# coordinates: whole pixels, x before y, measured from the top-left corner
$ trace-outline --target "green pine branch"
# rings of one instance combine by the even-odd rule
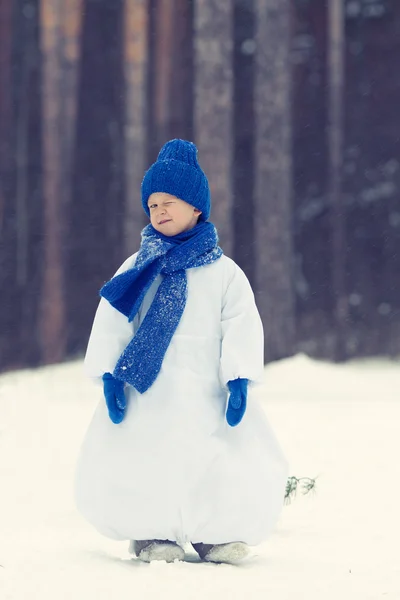
[[[315,492],[316,478],[312,479],[313,478],[304,477],[298,478],[294,476],[290,476],[287,481],[284,500],[286,504],[289,504],[296,496],[299,490],[304,496],[312,491]]]

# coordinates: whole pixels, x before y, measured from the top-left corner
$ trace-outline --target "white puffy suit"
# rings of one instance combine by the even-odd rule
[[[276,438],[254,394],[254,385],[263,379],[263,329],[250,285],[243,271],[229,257],[223,256],[212,264],[187,270],[188,298],[182,318],[169,346],[156,382],[142,395],[130,386],[126,385],[127,411],[121,424],[114,424],[109,417],[101,386],[99,386],[99,403],[82,445],[76,471],[75,492],[77,507],[86,519],[101,533],[116,540],[170,539],[181,543],[200,542],[213,544],[241,541],[253,546],[264,540],[275,526],[281,512],[288,473],[287,464]],[[144,318],[161,280],[160,275],[148,291],[138,314],[132,323],[102,298],[94,320],[85,359],[85,367],[89,375],[99,381],[105,372],[113,372],[116,362]],[[251,380],[246,412],[241,423],[232,429],[225,418],[228,397],[227,382],[240,377]],[[134,254],[124,262],[117,274],[132,267],[136,258]]]

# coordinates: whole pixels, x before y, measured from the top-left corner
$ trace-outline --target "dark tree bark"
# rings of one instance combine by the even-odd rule
[[[342,189],[343,132],[343,103],[344,81],[344,0],[330,0],[328,4],[329,11],[328,16],[328,61],[329,83],[328,110],[328,142],[329,154],[328,181],[328,193],[331,216],[332,287],[334,298],[335,343],[334,358],[339,361],[343,360],[347,357],[346,345],[348,309],[348,297],[346,287],[346,243],[345,226],[346,220]]]
[[[232,169],[233,149],[232,121],[233,109],[233,0],[223,2],[216,0],[198,0],[195,5],[194,24],[195,71],[194,134],[199,150],[199,160],[209,179],[212,203],[212,219],[218,230],[221,244],[226,254],[231,256],[233,252],[233,241],[232,237],[233,219]]]
[[[11,55],[9,45],[7,52],[11,62],[8,74],[8,123],[3,131],[6,139],[6,155],[2,164],[2,180],[3,209],[0,257],[0,285],[2,292],[2,309],[0,319],[0,369],[37,364],[39,360],[38,336],[36,331],[39,292],[41,280],[41,237],[42,233],[41,214],[42,205],[41,186],[41,140],[40,83],[39,20],[38,0],[27,2],[16,0],[12,3],[11,42]]]
[[[77,68],[79,57],[79,40],[82,17],[82,0],[65,0],[60,3],[53,0],[41,0],[41,31],[43,66],[43,87],[42,110],[43,119],[44,179],[43,183],[44,201],[44,269],[39,327],[40,331],[41,353],[43,363],[59,362],[65,357],[67,337],[65,294],[65,240],[67,236],[66,223],[67,208],[71,200],[71,170],[76,118],[76,94]]]
[[[43,184],[44,206],[44,266],[39,325],[42,362],[46,363],[59,362],[64,358],[66,341],[65,318],[64,267],[62,256],[64,212],[62,204],[63,190],[63,166],[65,158],[62,146],[63,135],[62,94],[61,84],[63,76],[61,57],[62,48],[61,5],[51,0],[41,0],[41,31],[43,66],[43,85],[42,108],[43,132]]]
[[[154,26],[152,39],[153,45],[152,84],[152,92],[150,96],[152,105],[152,113],[153,129],[152,142],[153,148],[151,149],[154,160],[161,146],[171,137],[170,117],[171,115],[171,91],[173,84],[173,73],[174,69],[173,60],[173,56],[175,29],[174,18],[175,0],[155,0],[154,4],[155,16],[153,22]]]
[[[193,134],[193,117],[192,113],[193,93],[193,57],[192,38],[193,4],[184,0],[150,0],[149,39],[149,85],[148,92],[149,116],[148,127],[149,131],[148,164],[156,159],[161,146],[170,139],[175,138],[191,139]]]
[[[12,18],[13,0],[3,0],[0,4],[0,232],[2,228],[5,204],[5,181],[9,159],[10,148],[11,102],[11,46]]]
[[[257,42],[255,84],[255,234],[257,254],[256,277],[256,293],[265,331],[265,357],[267,362],[292,355],[294,351],[295,337],[292,243],[291,200],[292,178],[291,142],[290,77],[290,0],[256,0],[256,38]]]
[[[80,45],[82,29],[83,11],[83,0],[64,0],[60,10],[61,20],[60,27],[62,28],[61,43],[62,48],[60,69],[62,74],[61,89],[61,101],[63,134],[61,139],[64,168],[63,173],[64,201],[65,206],[69,203],[71,191],[71,171],[73,150],[75,144],[77,101],[77,91],[78,69],[80,58]]]
[[[15,261],[16,255],[14,226],[15,221],[12,200],[12,184],[13,162],[11,155],[13,150],[12,143],[12,90],[11,86],[12,48],[12,32],[13,0],[4,0],[0,5],[0,284],[2,303],[2,309],[0,313],[0,370],[13,363],[17,343],[11,340],[11,335],[17,321],[15,270],[16,266]]]
[[[17,204],[17,285],[20,308],[20,318],[19,364],[36,366],[40,361],[40,352],[38,328],[40,288],[42,281],[43,241],[43,200],[42,125],[41,105],[42,91],[42,81],[40,39],[40,0],[31,0],[27,2],[20,0],[17,4],[18,9],[14,17],[17,26],[14,30],[13,43],[14,60],[12,65],[18,65],[20,69],[14,83],[16,93],[14,97],[14,130],[16,134],[15,161],[15,196]]]
[[[330,330],[332,326],[333,300],[331,289],[331,248],[328,242],[330,235],[330,219],[327,192],[327,137],[326,133],[327,115],[327,5],[317,0],[311,0],[306,3],[302,2],[293,3],[293,27],[291,48],[292,72],[292,110],[293,130],[292,134],[293,186],[293,216],[296,305],[296,334],[298,350],[314,355],[332,355]]]
[[[125,115],[126,122],[125,131],[125,174],[126,202],[124,218],[124,251],[127,256],[137,250],[140,243],[140,232],[146,222],[140,199],[140,189],[147,161],[147,139],[148,135],[147,106],[148,46],[148,13],[149,9],[147,0],[125,0],[125,36],[124,51],[126,92]]]
[[[173,63],[174,67],[173,74],[173,84],[171,88],[170,104],[171,108],[170,113],[171,132],[171,137],[192,140],[193,136],[193,34],[194,2],[186,0],[175,0],[174,7],[174,19],[175,27],[174,34]]]
[[[255,17],[254,0],[235,0],[234,13],[234,96],[233,117],[234,153],[232,178],[234,207],[233,216],[233,258],[244,271],[253,285],[255,281],[256,250],[254,240],[254,137],[255,133],[254,110],[254,72],[255,36]]]
[[[97,303],[99,288],[115,271],[124,258],[123,220],[124,214],[124,78],[123,57],[124,51],[123,0],[85,0],[80,67],[78,83],[78,107],[74,154],[71,208],[69,212],[69,257],[67,289],[69,336],[68,352],[73,354],[84,350]]]

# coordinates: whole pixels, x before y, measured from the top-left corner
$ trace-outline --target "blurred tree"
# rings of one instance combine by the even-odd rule
[[[194,75],[193,71],[194,63],[193,32],[194,6],[194,0],[175,0],[173,16],[174,26],[174,41],[172,62],[173,64],[171,93],[170,100],[171,107],[170,114],[170,120],[171,126],[170,137],[182,138],[191,140],[193,136],[193,91]]]
[[[149,138],[147,162],[149,164],[155,160],[162,145],[170,139],[175,138],[192,139],[193,127],[193,2],[185,0],[150,0],[149,25],[149,63],[148,98],[149,109],[148,116],[148,126]]]
[[[233,210],[233,258],[245,272],[251,283],[255,283],[256,250],[254,236],[254,138],[255,132],[254,109],[254,59],[256,47],[255,39],[255,13],[254,0],[235,0],[234,6],[233,57],[234,74],[233,109],[233,163],[232,174]]]
[[[2,309],[0,313],[0,370],[13,362],[18,343],[18,336],[11,337],[14,329],[17,325],[17,312],[15,307],[18,302],[15,277],[16,255],[14,228],[14,213],[11,203],[11,183],[13,163],[12,156],[12,127],[13,123],[12,114],[12,69],[12,24],[13,0],[5,0],[0,3],[0,284]]]
[[[38,364],[39,358],[38,337],[36,328],[41,279],[41,238],[42,234],[41,211],[42,206],[41,185],[41,147],[40,82],[39,19],[38,0],[15,0],[2,4],[1,50],[0,77],[6,87],[0,89],[0,133],[1,159],[0,172],[1,176],[0,193],[2,205],[1,218],[0,287],[2,294],[0,321],[0,364],[2,368]]]
[[[41,33],[43,64],[42,76],[43,80],[42,109],[43,135],[43,184],[44,206],[44,266],[43,283],[41,291],[41,306],[39,326],[42,358],[44,363],[59,362],[63,359],[65,352],[65,334],[64,273],[61,249],[63,237],[62,223],[64,222],[62,207],[63,181],[62,125],[61,100],[62,96],[61,83],[63,75],[61,57],[61,3],[53,0],[41,0]]]
[[[126,204],[124,216],[124,251],[127,256],[137,250],[140,242],[140,232],[144,224],[145,219],[140,200],[140,187],[146,165],[146,155],[148,131],[147,112],[148,43],[148,10],[148,0],[125,0],[125,20],[124,41],[125,76],[126,94],[125,117],[125,170]]]
[[[327,16],[327,5],[319,0],[296,0],[293,4],[293,30],[291,48],[292,76],[292,116],[293,208],[292,212],[295,264],[294,281],[296,296],[296,326],[297,348],[301,351],[316,355],[333,355],[332,330],[333,325],[334,299],[332,293],[331,256],[331,246],[328,242],[331,237],[331,224],[327,191],[328,155],[326,130],[328,105]]]
[[[151,35],[152,47],[152,73],[150,98],[151,102],[152,135],[151,142],[154,148],[150,148],[151,161],[155,159],[160,147],[169,139],[174,136],[171,130],[171,95],[174,82],[174,66],[173,62],[174,54],[175,35],[174,18],[175,0],[153,0],[152,5]]]
[[[400,283],[398,275],[400,268],[400,122],[398,118],[398,108],[400,101],[400,72],[393,57],[398,56],[400,51],[400,4],[388,0],[360,1],[346,4],[345,41],[345,92],[343,96],[344,110],[342,187],[346,212],[346,244],[347,248],[346,281],[348,295],[347,356],[386,354],[398,356],[400,345]]]
[[[43,65],[43,88],[42,105],[44,165],[43,183],[44,201],[44,276],[41,294],[41,311],[39,323],[42,361],[46,363],[61,361],[65,356],[66,346],[65,291],[64,252],[66,232],[65,227],[66,208],[70,200],[72,151],[74,139],[76,108],[76,89],[77,67],[79,52],[79,37],[82,14],[82,0],[41,0],[41,34]]]
[[[232,232],[233,228],[233,201],[232,178],[233,142],[233,0],[220,1],[216,0],[199,0],[195,3],[194,24],[194,44],[195,52],[194,67],[195,71],[194,100],[194,134],[199,150],[199,158],[209,180],[213,205],[213,217],[219,233],[221,244],[226,254],[232,256],[233,250]]]
[[[10,149],[11,103],[11,59],[12,37],[12,14],[13,0],[3,0],[0,4],[0,232],[2,232],[5,204],[5,193],[7,166],[9,162]]]
[[[78,68],[80,59],[82,20],[83,22],[83,0],[62,0],[60,15],[61,43],[62,50],[60,66],[61,74],[61,97],[63,134],[60,142],[63,146],[63,169],[64,173],[63,182],[65,205],[69,202],[71,191],[71,172],[73,151],[75,144],[76,125]]]
[[[12,28],[13,0],[5,0],[0,3],[0,137],[0,141],[1,161],[0,166],[4,166],[4,154],[5,132],[10,119],[11,97],[10,89],[11,83],[11,63],[12,41]]]
[[[346,220],[342,189],[343,137],[343,126],[344,60],[344,0],[329,0],[328,7],[328,65],[329,81],[328,110],[328,139],[329,157],[328,180],[328,194],[331,217],[331,247],[332,271],[331,292],[334,298],[335,343],[334,352],[334,358],[339,361],[344,360],[347,356],[346,344],[348,311],[348,296],[346,286],[346,236],[345,226]]]
[[[256,0],[256,38],[257,48],[255,60],[255,220],[256,258],[256,293],[265,331],[265,357],[267,362],[292,355],[295,347],[294,288],[292,266],[292,215],[291,202],[292,180],[290,84],[291,80],[290,45],[290,0]]]
[[[104,281],[113,274],[125,256],[123,224],[124,210],[124,159],[125,137],[124,130],[125,110],[124,49],[123,0],[85,0],[81,42],[81,53],[78,84],[78,104],[72,182],[72,199],[69,209],[68,265],[66,294],[67,298],[69,335],[68,352],[73,354],[83,349],[89,333],[94,311],[98,301],[98,291]]]

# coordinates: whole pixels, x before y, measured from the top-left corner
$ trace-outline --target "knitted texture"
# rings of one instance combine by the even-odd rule
[[[245,413],[247,405],[247,397],[248,379],[243,378],[239,378],[228,382],[228,388],[230,392],[226,417],[228,424],[233,427],[240,423]]]
[[[107,372],[103,376],[103,391],[107,406],[110,418],[114,424],[118,424],[122,421],[125,415],[126,407],[126,400],[124,392],[124,382],[118,380],[113,377],[112,374]]]
[[[214,224],[201,222],[189,232],[169,238],[160,234],[150,224],[143,230],[141,246],[133,268],[111,279],[100,291],[100,295],[109,301],[111,305],[132,321],[138,311],[149,288],[160,273],[163,277],[149,310],[135,335],[118,360],[113,373],[114,377],[131,385],[140,393],[144,393],[156,380],[172,337],[178,326],[186,305],[187,293],[187,282],[186,269],[196,268],[210,264],[221,257],[222,251],[218,244],[218,236]]]
[[[167,193],[187,202],[202,212],[200,220],[205,221],[209,218],[211,206],[210,193],[208,181],[197,160],[197,147],[191,142],[179,139],[175,139],[166,143],[160,150],[157,161],[147,171],[142,182],[142,202],[145,212],[149,217],[148,198],[152,193],[161,192]]]

